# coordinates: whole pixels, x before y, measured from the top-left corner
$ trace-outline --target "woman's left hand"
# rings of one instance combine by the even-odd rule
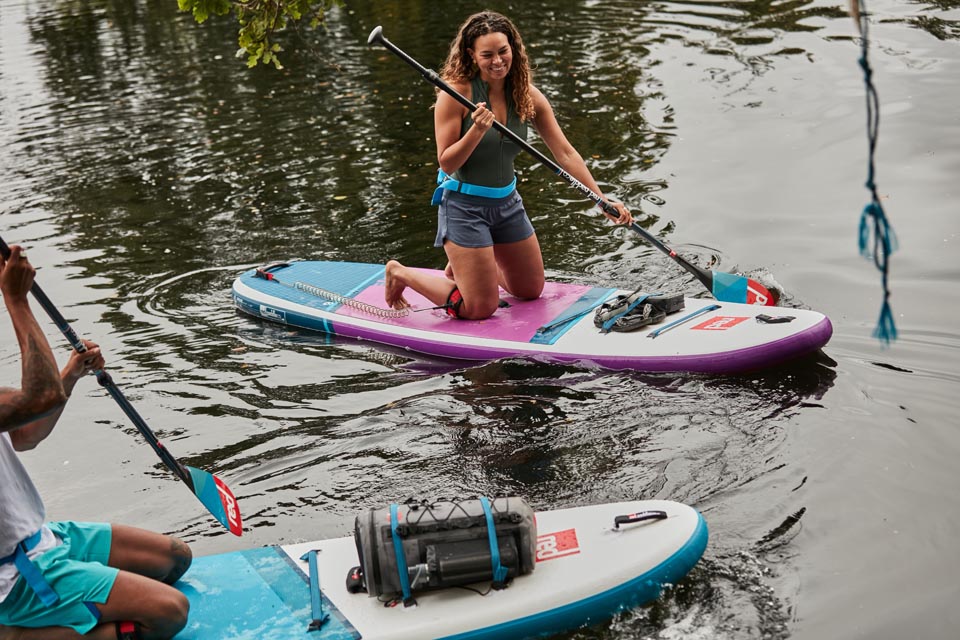
[[[617,224],[626,225],[633,223],[633,218],[631,213],[623,203],[618,202],[608,201],[608,203],[614,207],[620,215],[616,217],[604,211],[604,214],[612,221]]]

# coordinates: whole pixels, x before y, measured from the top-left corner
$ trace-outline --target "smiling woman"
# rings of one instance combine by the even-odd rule
[[[498,13],[486,11],[472,15],[460,26],[440,75],[455,93],[477,103],[472,111],[448,92],[440,92],[436,100],[434,123],[439,168],[438,185],[431,204],[439,205],[435,246],[444,248],[448,262],[444,277],[437,277],[392,261],[386,263],[385,302],[396,309],[410,306],[403,293],[409,287],[458,318],[480,320],[490,317],[499,307],[499,288],[524,301],[539,298],[544,287],[544,267],[539,242],[516,187],[514,160],[524,146],[531,123],[565,172],[607,201],[582,158],[560,128],[547,97],[531,83],[531,70],[522,38],[510,19]],[[608,204],[616,215],[607,213],[608,218],[619,224],[630,224],[633,218],[624,204]],[[504,138],[504,128],[513,135]]]

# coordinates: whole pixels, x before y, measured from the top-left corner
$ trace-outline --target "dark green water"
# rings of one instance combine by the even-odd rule
[[[427,66],[438,66],[458,23],[482,5],[469,2],[348,2],[330,16],[329,30],[286,39],[285,70],[248,69],[235,57],[235,29],[227,20],[198,26],[171,1],[0,1],[0,231],[6,240],[27,245],[41,285],[82,335],[102,344],[117,382],[178,459],[223,476],[239,498],[248,531],[241,540],[226,536],[163,468],[111,400],[91,380],[77,392],[55,435],[26,459],[54,518],[113,520],[181,534],[201,553],[350,534],[356,512],[407,497],[515,492],[542,509],[655,496],[694,504],[708,519],[712,539],[703,562],[660,602],[569,638],[950,637],[958,630],[955,541],[960,511],[955,474],[960,299],[956,205],[960,170],[960,6],[955,2],[874,2],[872,64],[883,105],[877,183],[900,241],[890,280],[900,339],[886,350],[870,337],[880,305],[879,273],[856,253],[858,213],[868,200],[863,85],[854,26],[839,2],[490,2],[517,21],[536,64],[535,78],[603,188],[629,204],[645,226],[693,259],[718,261],[722,270],[770,275],[787,290],[787,303],[830,315],[836,332],[821,361],[741,379],[613,373],[511,361],[462,368],[258,322],[235,314],[228,294],[233,277],[249,266],[292,257],[443,266],[443,254],[432,248],[436,212],[427,204],[436,170],[430,87],[396,58],[365,43],[373,26]],[[700,293],[702,287],[630,232],[611,228],[566,184],[523,158],[521,184],[552,278]],[[20,364],[9,321],[2,321],[1,384],[16,384]]]

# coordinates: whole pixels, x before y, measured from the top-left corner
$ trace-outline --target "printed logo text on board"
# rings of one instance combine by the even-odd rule
[[[690,328],[693,330],[723,331],[732,327],[748,319],[748,317],[722,316],[716,316]]]
[[[580,553],[579,544],[575,529],[571,529],[573,528],[553,533],[545,534],[538,536],[536,548],[536,561],[540,562],[557,558],[578,554]]]

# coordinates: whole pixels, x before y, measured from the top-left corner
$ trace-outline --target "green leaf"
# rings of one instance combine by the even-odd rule
[[[276,69],[284,69],[277,54],[283,50],[279,43],[270,41],[286,30],[290,21],[295,23],[306,21],[311,29],[325,25],[326,13],[336,7],[342,7],[345,0],[177,0],[179,11],[192,13],[196,23],[203,23],[211,16],[223,16],[233,12],[239,25],[238,34],[239,56],[247,55],[247,66],[252,68],[261,62],[268,64],[272,63]]]

